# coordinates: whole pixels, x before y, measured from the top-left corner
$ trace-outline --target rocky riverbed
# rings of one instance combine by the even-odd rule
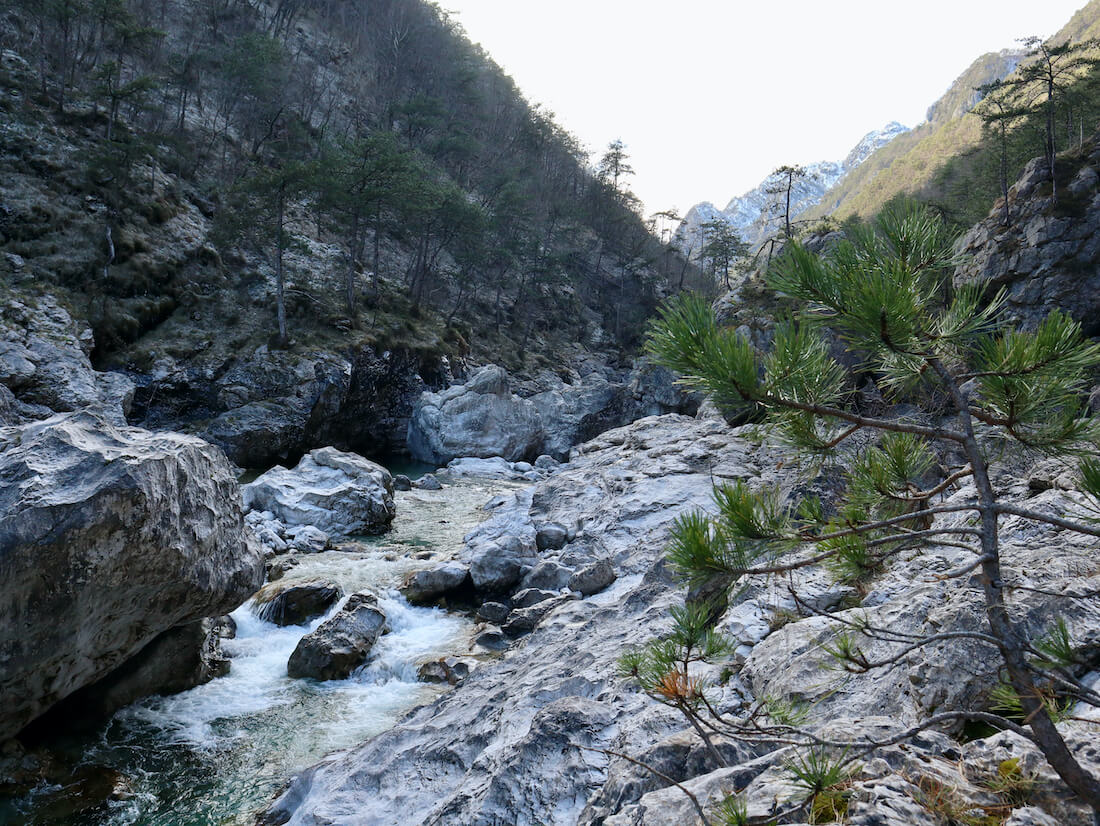
[[[805,476],[782,449],[760,440],[750,428],[729,429],[720,419],[667,416],[642,420],[578,447],[572,460],[547,479],[500,501],[493,516],[471,535],[450,569],[454,588],[474,585],[479,597],[501,605],[503,656],[470,675],[461,685],[358,748],[333,756],[299,775],[262,819],[267,824],[601,824],[667,826],[694,822],[694,810],[684,793],[652,773],[598,749],[633,755],[694,791],[711,812],[728,793],[744,791],[751,815],[765,817],[797,794],[784,767],[791,751],[717,741],[729,769],[718,767],[677,714],[648,700],[616,672],[621,652],[669,629],[668,609],[683,597],[662,556],[670,522],[694,508],[709,508],[712,484],[736,479],[789,491],[811,483],[828,495],[828,477]],[[980,705],[997,681],[996,652],[977,646],[941,646],[915,652],[892,668],[865,675],[835,675],[824,668],[822,646],[838,632],[825,616],[802,616],[786,588],[761,579],[739,593],[718,624],[740,644],[723,673],[714,672],[717,710],[734,715],[764,695],[808,704],[808,724],[843,735],[881,734],[937,711]],[[1089,817],[1068,795],[1031,746],[1007,732],[977,739],[930,733],[866,762],[853,779],[848,822],[856,824],[939,824],[945,822],[926,805],[930,783],[951,789],[961,807],[1003,806],[989,790],[1002,761],[1017,760],[1035,774],[1038,791],[1005,822],[1013,824],[1086,824]],[[858,594],[811,568],[800,578],[799,591],[815,610],[896,618],[912,633],[969,628],[981,614],[966,583],[937,580],[935,573],[957,567],[959,550],[946,547],[897,563],[868,593]],[[1100,583],[1093,540],[1023,527],[1009,531],[1005,554],[1018,585],[1032,587],[1041,578],[1049,594],[1027,592],[1020,608],[1039,626],[1065,611],[1085,661],[1095,661],[1100,619],[1093,594]],[[1057,467],[1006,472],[997,482],[1007,494],[1054,513],[1072,506],[1075,496]],[[546,594],[529,608],[530,579],[540,567],[578,569],[601,559],[611,564],[616,579],[595,594]],[[1087,765],[1100,766],[1095,724],[1063,722],[1072,746]],[[512,560],[521,574],[507,582],[474,576],[500,558]],[[541,546],[536,537],[546,524],[569,525],[564,543]]]
[[[463,535],[485,517],[483,503],[514,488],[514,483],[467,478],[449,483],[444,489],[397,492],[397,514],[391,531],[383,536],[338,541],[334,550],[296,555],[297,562],[273,585],[282,590],[317,582],[334,583],[344,594],[373,593],[386,619],[386,629],[373,646],[368,662],[347,678],[328,681],[293,679],[287,675],[288,660],[302,638],[335,616],[348,600],[347,595],[304,624],[280,626],[260,619],[253,600],[231,613],[236,635],[221,644],[231,666],[228,675],[181,693],[142,700],[123,709],[104,727],[82,738],[51,738],[49,747],[63,750],[117,785],[106,803],[80,794],[89,791],[75,782],[42,783],[29,795],[0,806],[0,821],[7,823],[132,824],[183,826],[202,823],[251,824],[254,810],[268,801],[289,776],[334,751],[351,747],[391,727],[410,707],[432,700],[449,686],[421,679],[420,668],[458,654],[468,670],[494,655],[484,649],[470,653],[474,624],[468,615],[409,605],[396,590],[410,570],[446,557],[461,547]]]

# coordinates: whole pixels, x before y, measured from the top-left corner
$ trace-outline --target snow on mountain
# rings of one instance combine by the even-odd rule
[[[743,240],[754,248],[782,228],[785,202],[786,176],[773,173],[752,190],[730,200],[722,211],[709,202],[697,203],[688,212],[676,233],[682,248],[696,255],[705,242],[703,225],[712,220],[724,220],[736,229]],[[805,175],[793,181],[791,196],[791,215],[793,219],[821,201],[827,191],[874,152],[909,129],[899,123],[891,122],[882,129],[868,132],[842,161],[823,161],[804,166]]]

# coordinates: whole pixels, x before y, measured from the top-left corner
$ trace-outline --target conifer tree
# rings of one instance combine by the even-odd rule
[[[1075,679],[1069,629],[1055,622],[1045,638],[1035,638],[1013,614],[1013,570],[1002,563],[1002,521],[1006,516],[1099,537],[1100,477],[1096,422],[1083,417],[1082,394],[1100,364],[1100,347],[1083,338],[1078,322],[1055,311],[1032,333],[1006,328],[998,321],[1005,294],[986,296],[974,285],[951,291],[952,237],[930,213],[906,206],[819,256],[794,242],[774,264],[768,278],[775,292],[804,304],[802,316],[778,326],[770,352],[760,356],[746,339],[718,325],[708,303],[682,296],[665,308],[650,330],[649,350],[658,362],[678,372],[686,385],[710,394],[717,402],[758,405],[772,428],[804,457],[828,457],[859,432],[877,433],[877,442],[857,453],[847,472],[846,493],[831,516],[819,500],[785,501],[778,490],[753,490],[742,482],[715,489],[716,516],[696,514],[680,518],[673,531],[667,557],[695,592],[734,589],[751,575],[781,575],[822,564],[844,581],[866,580],[882,570],[898,552],[939,544],[965,549],[967,562],[940,577],[981,588],[985,616],[981,629],[917,637],[869,624],[841,625],[828,651],[843,670],[859,674],[886,667],[924,647],[976,641],[999,653],[1006,682],[999,690],[1016,715],[978,709],[944,710],[885,740],[854,736],[850,742],[825,741],[793,714],[760,701],[741,719],[714,714],[695,663],[723,657],[730,644],[711,628],[722,608],[694,601],[674,613],[673,635],[625,655],[621,666],[650,696],[683,712],[706,742],[715,731],[756,742],[796,744],[803,751],[801,779],[843,778],[843,764],[928,728],[975,720],[1031,739],[1071,791],[1100,814],[1100,779],[1087,772],[1066,745],[1055,720],[1070,701],[1100,705],[1100,696]],[[1086,503],[1080,513],[1054,515],[1007,501],[992,487],[990,470],[1004,455],[1014,449],[1076,458]],[[872,417],[857,410],[845,389],[846,370],[834,360],[818,329],[825,324],[852,350],[863,355],[882,389],[925,404],[923,417]],[[966,457],[961,469],[927,480],[943,448]],[[812,820],[826,790],[807,785],[807,798],[789,812]],[[872,641],[892,647],[895,655],[877,659],[864,653]],[[963,482],[971,495],[946,500],[946,493]],[[825,747],[838,749],[843,758],[826,758]],[[969,522],[942,518],[969,513]],[[949,413],[934,410],[945,398]]]

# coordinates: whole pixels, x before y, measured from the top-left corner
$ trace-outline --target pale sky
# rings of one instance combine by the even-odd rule
[[[719,205],[753,187],[777,165],[842,159],[864,134],[895,119],[912,128],[958,75],[980,54],[1014,46],[1017,37],[1053,35],[1087,0],[701,0],[442,0],[440,6],[455,13],[465,29],[513,78],[530,101],[542,104],[597,157],[616,137],[624,140],[636,173],[630,188],[643,199],[647,213],[676,206],[681,212],[706,199]]]

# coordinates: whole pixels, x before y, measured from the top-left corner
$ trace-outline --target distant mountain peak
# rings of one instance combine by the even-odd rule
[[[690,209],[676,232],[684,248],[691,248],[698,252],[702,245],[702,226],[709,221],[724,220],[737,230],[742,239],[751,246],[756,246],[778,231],[783,225],[783,211],[780,205],[783,196],[768,192],[778,188],[783,183],[784,175],[772,173],[753,189],[730,200],[724,209],[719,210],[711,202],[701,202]],[[819,203],[826,192],[862,163],[875,151],[909,129],[893,120],[880,129],[867,133],[842,161],[821,161],[804,165],[806,176],[794,180],[791,196],[791,215],[792,219]]]

